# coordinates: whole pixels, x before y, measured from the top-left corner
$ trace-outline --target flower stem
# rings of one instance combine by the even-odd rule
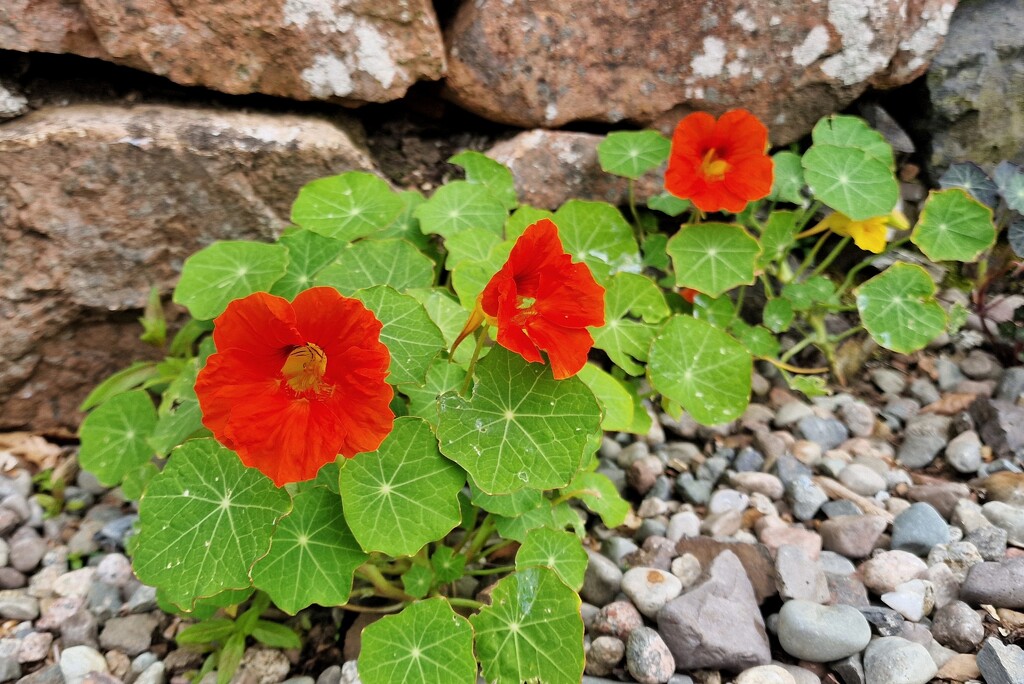
[[[858,325],[849,329],[830,338],[831,343],[835,344],[864,330],[863,325]]]
[[[801,340],[795,344],[781,356],[779,360],[783,363],[786,362],[808,346],[813,343],[813,339],[808,336]]]
[[[479,610],[487,606],[484,603],[471,599],[455,597],[446,597],[446,599],[451,606],[469,608],[475,610]]]
[[[500,567],[487,568],[467,571],[466,574],[476,576],[488,575],[505,573],[515,571],[515,566],[498,566]]]
[[[468,366],[466,378],[462,388],[460,394],[466,395],[471,386],[475,370],[487,333],[487,326],[483,326],[477,333],[477,337],[475,347]]]
[[[826,258],[812,271],[811,275],[814,276],[821,274],[839,255],[844,250],[851,240],[852,239],[848,236],[840,240]]]
[[[829,232],[823,232],[812,248],[807,254],[794,275],[794,280],[799,279],[809,267],[829,236]]]
[[[469,548],[466,552],[467,563],[471,562],[475,559],[495,528],[495,523],[492,516],[488,514],[474,534]]]
[[[358,567],[355,573],[371,584],[376,591],[377,595],[406,602],[410,602],[416,599],[398,588],[384,577],[380,570],[374,565],[368,563]]]
[[[767,362],[783,370],[796,374],[818,374],[823,373],[829,370],[828,367],[803,368],[791,365],[787,363],[767,357],[756,357],[759,359]]]
[[[503,539],[500,541],[495,543],[481,551],[481,557],[486,558],[500,550],[517,543],[515,540],[507,540]]]
[[[633,179],[629,179],[628,186],[628,203],[631,214],[633,218],[636,237],[638,244],[642,244],[644,235],[643,228],[636,203],[635,191],[636,181]]]

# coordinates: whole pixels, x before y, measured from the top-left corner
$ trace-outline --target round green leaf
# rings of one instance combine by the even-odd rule
[[[381,240],[371,239],[363,240],[347,245],[340,253],[335,261],[320,271],[315,280],[316,284],[333,287],[346,296],[358,290],[385,284],[399,291],[416,287],[429,287],[434,281],[434,263],[411,243],[403,239],[391,238]]]
[[[648,414],[636,396],[628,390],[625,384],[592,363],[586,363],[578,374],[580,378],[592,391],[602,409],[602,430],[614,432],[627,432],[637,434],[647,434],[651,426]]]
[[[466,150],[451,157],[447,161],[463,168],[468,182],[482,185],[487,188],[492,195],[503,203],[506,209],[513,209],[518,204],[513,174],[507,167],[479,152],[470,150]]]
[[[438,434],[442,452],[467,470],[478,488],[490,494],[510,493],[524,488],[547,489],[565,486],[577,471],[586,453],[589,436],[600,429],[600,409],[592,393],[579,378],[555,381],[547,365],[527,363],[521,356],[495,346],[477,366],[475,387],[469,399],[452,392],[441,395]]]
[[[455,613],[445,599],[439,597],[410,604],[399,614],[386,616],[363,629],[358,664],[359,677],[364,684],[436,684],[474,684],[477,680],[477,664],[473,654],[473,631],[468,621]]]
[[[257,562],[252,571],[253,583],[268,594],[276,606],[292,615],[314,603],[327,607],[345,604],[349,598],[354,570],[368,559],[356,541],[346,522],[339,496],[325,487],[310,487],[294,495],[292,511],[278,524],[269,554]]]
[[[508,213],[504,203],[493,195],[487,186],[466,181],[453,181],[437,189],[429,199],[415,209],[414,215],[420,222],[422,232],[426,234],[437,234],[447,238],[463,230],[474,227],[484,229],[500,236]]]
[[[422,386],[410,384],[397,386],[399,390],[409,398],[408,410],[410,415],[419,417],[436,426],[438,419],[438,398],[441,394],[461,388],[465,381],[466,371],[460,366],[442,357],[437,357],[432,362],[427,372],[426,383]]]
[[[552,506],[550,501],[544,500],[541,506],[511,517],[506,517],[499,515],[494,516],[496,530],[502,539],[524,542],[529,531],[540,528],[545,528],[562,531],[567,527],[575,529],[583,529],[579,515],[565,501]]]
[[[445,241],[445,247],[447,254],[444,267],[448,270],[452,270],[460,263],[466,261],[482,261],[487,260],[494,247],[502,242],[501,237],[492,232],[481,228],[469,228],[449,237]]]
[[[965,190],[958,188],[930,192],[917,224],[912,232],[911,239],[931,261],[975,261],[981,253],[994,244],[996,236],[992,210],[971,197]]]
[[[492,593],[492,603],[470,618],[476,634],[476,651],[486,680],[498,684],[519,684],[526,681],[536,681],[548,684],[580,684],[584,663],[582,619],[579,612],[581,603],[578,595],[561,581],[553,571],[542,568],[532,568],[511,574],[496,584]]]
[[[752,355],[762,358],[774,358],[780,353],[780,343],[774,334],[763,326],[751,326],[741,321],[736,321],[730,331],[748,350]]]
[[[739,417],[748,405],[753,367],[751,355],[744,347],[726,333],[711,325],[688,316],[678,315],[668,320],[653,341],[648,366],[648,372],[652,387],[687,410],[696,421],[707,425],[724,423]]]
[[[595,202],[571,199],[556,211],[554,221],[558,227],[563,247],[575,260],[585,262],[599,281],[604,281],[609,276],[620,271],[639,273],[641,269],[641,256],[631,227],[616,207],[604,202]]]
[[[199,598],[212,596],[227,589],[244,589],[250,585],[249,569],[270,550],[272,533],[279,519],[289,511],[290,503],[288,495],[257,470],[245,467],[236,454],[211,439],[190,440],[172,453],[165,469],[151,480],[139,505],[139,531],[132,564],[140,581],[163,590],[166,600],[188,609]]]
[[[411,297],[399,293],[389,286],[379,286],[355,292],[353,296],[361,301],[383,324],[380,338],[391,353],[388,382],[392,384],[408,383],[423,384],[427,370],[432,360],[445,345],[444,339],[436,325],[432,322],[421,304]]]
[[[922,348],[945,331],[947,320],[945,312],[934,296],[936,288],[926,271],[921,266],[905,263],[895,263],[885,271],[862,284],[856,291],[857,306],[865,327],[874,339],[882,346],[899,353],[909,353]]]
[[[966,191],[974,198],[983,204],[994,209],[998,204],[1000,193],[1000,187],[977,165],[970,162],[962,162],[951,165],[938,180],[939,186],[944,189],[960,188]]]
[[[835,284],[828,278],[824,276],[813,276],[802,282],[790,282],[782,288],[782,296],[790,303],[793,310],[798,311],[806,311],[818,306],[828,306],[834,303],[836,293]]]
[[[862,220],[891,213],[898,199],[898,184],[888,164],[857,148],[815,144],[802,157],[806,181],[817,199],[854,220]]]
[[[392,432],[377,451],[340,461],[339,485],[346,519],[362,548],[368,551],[378,551],[394,556],[413,555],[425,544],[440,539],[458,524],[461,518],[457,495],[466,481],[462,471],[439,454],[435,437],[429,425],[419,418],[405,417],[396,420]]]
[[[433,254],[435,250],[430,237],[421,231],[419,221],[414,215],[415,209],[427,199],[419,192],[412,189],[398,192],[403,207],[397,218],[389,225],[373,234],[375,239],[398,238],[407,240],[422,250]]]
[[[164,456],[191,436],[198,434],[209,435],[202,423],[202,412],[194,388],[200,364],[198,358],[191,361],[169,385],[163,394],[157,414],[158,420],[148,440],[150,446],[157,454]]]
[[[609,133],[597,146],[598,159],[603,170],[608,173],[636,180],[645,173],[658,167],[668,159],[671,141],[656,130],[642,130],[640,131],[621,131]]]
[[[736,307],[732,300],[727,296],[714,299],[704,294],[697,294],[694,300],[692,314],[694,318],[707,322],[714,326],[725,330],[737,318]]]
[[[79,454],[79,462],[83,468],[93,473],[101,484],[110,487],[118,485],[128,473],[136,471],[150,461],[155,451],[147,442],[157,423],[157,411],[150,396],[144,390],[133,390],[112,397],[102,404],[85,418],[80,429],[81,444]]]
[[[487,259],[482,261],[463,261],[452,271],[451,282],[463,307],[469,310],[475,309],[478,296],[507,260],[513,246],[513,241],[504,241],[493,247]]]
[[[297,230],[279,237],[278,242],[288,249],[288,263],[285,275],[273,285],[270,293],[292,300],[297,294],[313,285],[315,276],[338,256],[345,247],[345,243],[307,230]]]
[[[578,592],[582,586],[588,562],[588,557],[579,539],[574,534],[545,528],[538,528],[529,532],[517,553],[515,561],[517,572],[532,567],[545,567],[555,572],[564,583]]]
[[[763,251],[759,260],[762,268],[783,258],[790,247],[794,244],[797,233],[797,213],[790,211],[775,211],[770,214],[761,233],[761,243]]]
[[[474,486],[470,488],[472,504],[488,512],[507,517],[517,516],[540,507],[545,502],[542,491],[533,489],[522,489],[511,494],[501,495],[492,495],[484,493]]]
[[[505,239],[510,240],[515,240],[531,225],[542,219],[546,218],[552,220],[554,219],[554,213],[546,210],[537,208],[529,205],[520,205],[508,218],[505,225]]]
[[[630,510],[630,504],[624,500],[610,479],[602,473],[583,471],[566,488],[561,491],[561,496],[571,496],[582,501],[589,510],[598,515],[607,528],[613,529],[623,524]]]
[[[806,203],[802,192],[804,185],[803,169],[800,155],[787,151],[782,151],[772,156],[774,171],[773,185],[768,200],[776,202],[785,202],[800,205]]]
[[[675,217],[680,215],[692,206],[689,200],[679,198],[666,192],[663,192],[649,198],[646,203],[647,207],[652,210],[659,211],[671,217]]]
[[[861,118],[843,115],[833,115],[819,120],[812,131],[813,145],[829,145],[863,150],[869,156],[882,162],[891,170],[895,170],[895,162],[892,147],[881,133],[873,129]]]
[[[764,325],[772,331],[778,333],[783,332],[788,329],[794,318],[794,312],[792,304],[788,300],[781,298],[776,298],[767,302],[763,310],[762,315]]]
[[[431,319],[440,330],[444,338],[446,348],[450,348],[464,327],[470,314],[452,295],[448,290],[439,288],[419,289],[406,290],[407,295],[411,296],[421,303]],[[457,363],[467,364],[472,354],[472,344],[464,344],[457,349],[454,357]]]
[[[443,583],[448,583],[453,582],[463,576],[467,559],[465,555],[456,555],[452,548],[447,546],[442,545],[437,548],[430,558],[431,565],[438,582]]]
[[[221,314],[231,301],[259,291],[268,291],[287,271],[288,251],[281,245],[239,241],[226,241],[214,243],[187,258],[183,265],[181,277],[173,295],[173,301],[188,308],[193,317],[200,319],[212,319]]]
[[[418,599],[426,596],[435,580],[433,570],[428,566],[413,564],[402,576],[402,580],[404,591],[411,596]]]
[[[1024,218],[1018,217],[1012,220],[1007,230],[1007,238],[1009,243],[1015,254],[1019,257],[1024,257]]]
[[[381,179],[373,174],[362,172],[350,172],[316,180],[302,187],[292,208],[291,219],[295,224],[325,236],[347,242],[369,235],[390,225],[401,213],[404,205],[402,199]]]
[[[759,243],[739,225],[719,223],[706,223],[683,226],[679,232],[669,240],[667,250],[672,259],[678,286],[695,289],[712,297],[718,297],[727,291],[740,285],[753,283],[756,263],[761,250]]]
[[[670,313],[661,290],[647,277],[634,274],[620,273],[613,276],[608,282],[605,295],[605,326],[591,330],[594,340],[594,346],[605,351],[613,362],[631,376],[644,374],[644,367],[637,362],[645,362],[655,328],[648,324],[662,322]]]
[[[1018,165],[1008,161],[1002,161],[995,169],[995,181],[1008,207],[1016,212],[1024,214],[1024,170]]]

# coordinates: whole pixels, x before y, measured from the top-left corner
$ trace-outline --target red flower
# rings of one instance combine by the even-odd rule
[[[321,466],[336,459],[338,453],[347,457],[376,449],[392,429],[394,417],[389,405],[394,391],[385,381],[391,355],[379,339],[382,323],[356,299],[345,298],[330,287],[316,287],[300,293],[293,302],[261,292],[233,301],[215,321],[214,339],[217,349],[200,372],[195,387],[205,424],[222,444],[236,451],[244,464],[258,469],[279,485],[314,478]]]
[[[572,262],[571,256],[565,252],[559,239],[556,225],[548,219],[543,219],[530,226],[517,240],[506,263],[487,285],[480,297],[480,305],[489,322],[498,326],[497,343],[531,362],[543,362],[540,351],[547,353],[555,379],[563,379],[576,374],[585,364],[593,339],[586,327],[604,325],[604,288],[597,284],[586,264]]]
[[[771,190],[773,179],[773,165],[766,153],[767,129],[755,116],[742,108],[726,112],[717,121],[709,114],[702,112],[690,114],[679,123],[673,135],[671,151],[665,176],[665,189],[677,197],[690,200],[702,212],[728,211],[734,213],[742,211],[748,202],[765,197]]]

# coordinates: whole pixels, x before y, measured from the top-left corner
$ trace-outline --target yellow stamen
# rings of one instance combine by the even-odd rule
[[[295,347],[289,354],[280,371],[291,389],[299,394],[311,390],[318,393],[324,388],[323,377],[326,371],[327,363],[327,356],[317,344],[309,343],[303,346]]]
[[[707,151],[702,161],[701,168],[701,172],[707,180],[718,181],[722,180],[731,167],[729,163],[717,156],[716,148],[712,148]]]

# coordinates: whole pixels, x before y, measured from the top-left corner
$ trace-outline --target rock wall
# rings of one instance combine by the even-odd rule
[[[571,196],[622,202],[626,187],[601,174],[594,153],[599,134],[613,127],[655,125],[667,130],[687,111],[748,107],[768,122],[774,145],[800,139],[819,117],[845,107],[867,90],[898,87],[923,74],[947,30],[956,0],[781,0],[769,4],[729,0],[638,0],[616,3],[576,0],[343,0],[6,0],[0,3],[0,122],[0,176],[0,429],[72,430],[81,417],[74,408],[96,380],[150,351],[138,343],[135,319],[152,283],[169,295],[184,257],[215,239],[271,238],[287,225],[289,204],[300,186],[310,179],[351,169],[382,170],[396,183],[428,191],[453,170],[439,162],[463,146],[486,150],[513,168],[523,200],[553,208]],[[641,183],[641,192],[657,191],[657,177]]]

